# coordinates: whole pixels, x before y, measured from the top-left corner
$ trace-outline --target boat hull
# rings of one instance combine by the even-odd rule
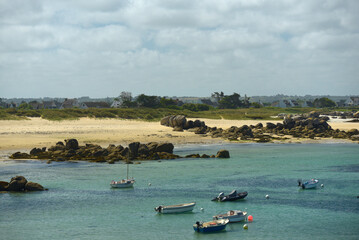
[[[195,224],[193,226],[194,231],[201,233],[210,233],[217,232],[225,230],[226,227],[229,221],[230,220],[213,220],[215,221],[204,223],[200,223],[198,222]]]
[[[128,181],[124,181],[126,182],[121,181],[115,182],[117,181],[112,181],[110,184],[111,187],[114,188],[129,188],[133,187],[133,185],[135,181],[134,180],[130,180]]]
[[[196,204],[197,203],[190,203],[188,204],[182,204],[176,205],[162,206],[156,207],[155,210],[156,211],[160,213],[168,214],[173,213],[181,213],[188,212],[192,211]]]
[[[320,181],[316,180],[314,181],[306,182],[301,185],[303,189],[312,189],[316,188],[319,182]]]
[[[195,226],[193,226],[193,227],[196,232],[205,233],[219,232],[220,231],[225,230],[226,226],[227,225],[219,225],[221,226],[210,227],[202,228],[198,228]]]
[[[221,197],[216,197],[211,200],[213,201],[217,201],[221,202],[230,201],[234,201],[244,199],[248,194],[248,192],[242,192],[240,193],[239,193],[235,195],[229,195]]]
[[[213,217],[214,220],[224,219],[228,219],[230,224],[231,223],[240,222],[245,220],[247,215],[247,212],[235,211],[230,211],[230,212],[226,214],[222,214],[214,216]]]

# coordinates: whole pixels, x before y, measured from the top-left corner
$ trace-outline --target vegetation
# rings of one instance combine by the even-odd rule
[[[27,109],[0,109],[0,120],[19,120],[31,117],[39,117],[50,120],[75,120],[82,117],[99,118],[135,119],[151,121],[158,121],[163,117],[169,115],[183,114],[189,118],[229,119],[236,120],[256,119],[265,120],[269,120],[273,118],[270,116],[276,116],[280,113],[295,114],[307,113],[314,110],[322,112],[339,111],[358,111],[359,108],[342,109],[332,108],[325,108],[321,109],[311,108],[276,108],[272,107],[252,108],[226,109],[216,109],[204,106],[201,104],[189,104],[181,107],[173,108],[117,108],[99,109],[95,108],[85,109],[41,109],[37,110]]]
[[[336,103],[328,98],[324,97],[323,98],[315,99],[313,103],[315,107],[322,108],[326,108],[335,107],[336,105]]]
[[[153,96],[142,94],[133,99],[131,92],[122,92],[119,97],[115,99],[122,108],[115,108],[101,109],[97,108],[83,109],[76,108],[62,109],[35,109],[37,102],[33,101],[28,103],[24,102],[20,104],[17,108],[12,108],[0,109],[0,120],[11,120],[24,119],[32,117],[39,117],[50,120],[75,120],[83,117],[100,118],[138,119],[152,121],[157,121],[165,116],[182,114],[190,118],[231,119],[272,119],[271,116],[276,116],[280,113],[295,114],[307,113],[314,110],[324,113],[335,111],[358,111],[359,108],[336,108],[336,103],[325,97],[315,99],[314,104],[315,108],[300,108],[302,107],[286,108],[264,107],[259,103],[250,103],[247,96],[242,97],[237,92],[227,96],[222,92],[214,92],[211,96],[211,100],[203,101],[211,105],[203,104],[184,103],[179,100],[170,99],[165,97]]]

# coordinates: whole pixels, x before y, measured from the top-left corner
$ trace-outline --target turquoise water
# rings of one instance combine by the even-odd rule
[[[213,154],[220,149],[228,149],[231,155],[231,159],[186,159],[162,161],[150,161],[130,166],[130,172],[137,180],[133,189],[110,189],[109,184],[115,177],[122,178],[126,173],[126,164],[118,164],[113,165],[83,162],[79,163],[62,162],[49,164],[37,161],[16,162],[8,160],[0,163],[0,180],[8,180],[14,175],[24,175],[28,180],[38,182],[49,189],[49,191],[23,194],[19,193],[0,193],[0,239],[8,240],[19,239],[200,239],[359,239],[359,199],[355,197],[359,194],[359,144],[228,144],[228,145],[186,146],[177,149],[176,154],[201,153]],[[226,212],[232,209],[247,210],[253,217],[253,222],[248,223],[248,230],[243,229],[243,223],[229,224],[224,232],[205,235],[193,232],[192,225],[197,221],[206,221],[211,219],[213,215]],[[197,205],[192,213],[168,215],[155,214],[154,207],[162,204],[166,205],[191,202],[196,201]],[[221,191],[228,193],[233,189],[249,192],[247,198],[242,201],[220,203],[209,201]],[[297,178],[307,179],[318,178],[325,187],[314,190],[299,190],[297,186]],[[265,199],[267,193],[271,198]]]

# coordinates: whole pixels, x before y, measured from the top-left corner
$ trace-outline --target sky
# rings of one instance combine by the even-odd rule
[[[359,95],[359,1],[355,0],[206,0],[201,1],[185,0],[45,0],[0,0],[0,98],[25,97],[116,97],[123,91],[131,92],[133,96],[140,94],[167,96],[208,96],[212,93],[222,91],[226,94],[238,93],[250,96],[283,94],[290,95]]]

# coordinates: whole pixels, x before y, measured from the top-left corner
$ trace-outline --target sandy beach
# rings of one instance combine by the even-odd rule
[[[171,128],[160,125],[159,122],[150,122],[131,120],[107,119],[97,119],[83,118],[79,120],[67,121],[50,121],[39,118],[32,118],[29,120],[19,120],[21,121],[3,120],[0,121],[0,151],[29,150],[35,147],[49,147],[53,145],[58,141],[62,141],[69,138],[74,138],[78,139],[80,144],[89,143],[99,144],[103,146],[110,144],[122,144],[126,145],[131,142],[137,141],[142,142],[171,142],[176,145],[185,144],[193,144],[200,143],[205,144],[226,142],[224,139],[205,137],[187,131],[181,132],[173,131]],[[233,126],[254,125],[260,122],[264,124],[267,122],[281,122],[281,120],[262,121],[250,120],[225,120],[201,119],[210,127],[220,127],[225,129]],[[330,122],[333,129],[347,130],[355,128],[359,129],[359,123],[352,123],[340,121]]]

